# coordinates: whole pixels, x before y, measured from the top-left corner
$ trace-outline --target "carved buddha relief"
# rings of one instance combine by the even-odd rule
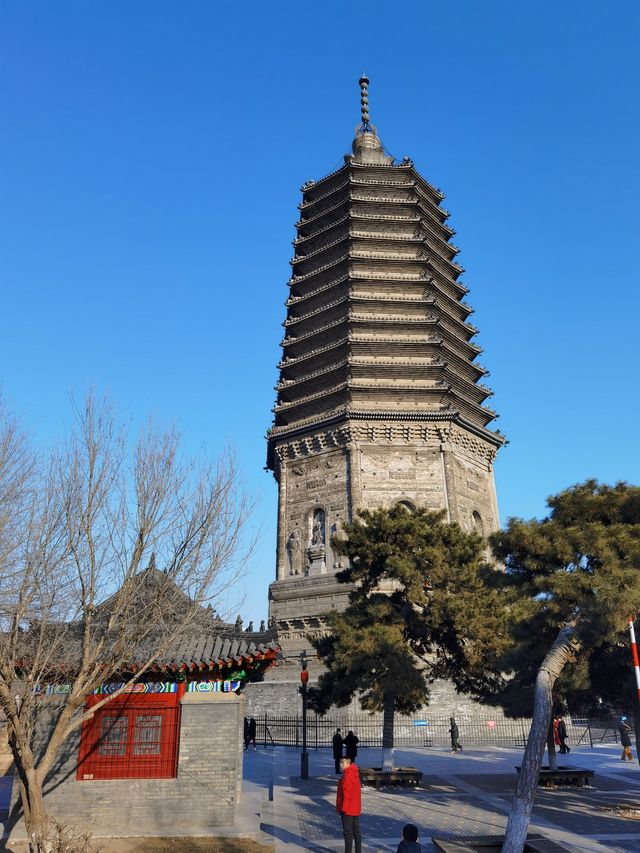
[[[326,516],[324,510],[320,508],[315,508],[310,518],[309,545],[306,551],[307,556],[306,571],[307,574],[316,574],[326,572],[325,523]]]
[[[312,523],[311,538],[310,544],[313,546],[325,545],[325,514],[324,510],[318,508],[314,510]]]
[[[289,566],[289,575],[298,575],[302,573],[302,543],[300,531],[297,527],[290,534],[288,538],[286,547]]]

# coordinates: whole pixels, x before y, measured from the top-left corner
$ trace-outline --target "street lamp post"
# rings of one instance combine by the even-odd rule
[[[302,742],[301,765],[301,779],[308,779],[308,764],[307,741],[307,687],[309,675],[307,667],[306,649],[300,652],[300,664],[301,668],[300,677],[301,682],[300,691],[302,698]]]

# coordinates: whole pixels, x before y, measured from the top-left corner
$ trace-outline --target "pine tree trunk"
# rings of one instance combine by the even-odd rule
[[[502,853],[523,853],[538,782],[538,777],[549,729],[553,704],[552,693],[555,682],[566,663],[575,655],[576,647],[573,641],[575,626],[569,623],[562,628],[540,667],[536,681],[532,724],[524,755],[508,820],[505,838],[502,848]]]
[[[391,694],[387,694],[384,699],[383,720],[382,757],[382,771],[392,771],[394,768],[394,726],[395,704],[395,696]]]

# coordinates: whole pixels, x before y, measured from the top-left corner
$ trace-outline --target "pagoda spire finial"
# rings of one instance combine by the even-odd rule
[[[359,80],[359,84],[361,89],[361,114],[363,127],[368,127],[370,120],[368,98],[368,90],[369,80],[367,76],[363,73]]]
[[[376,163],[391,164],[394,158],[385,154],[382,144],[377,135],[376,127],[370,121],[368,94],[369,78],[363,73],[359,80],[359,84],[361,91],[361,124],[356,127],[356,134],[352,146],[353,162],[360,163]]]

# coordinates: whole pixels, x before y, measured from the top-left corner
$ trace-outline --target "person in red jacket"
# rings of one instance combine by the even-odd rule
[[[362,849],[360,826],[361,802],[361,786],[358,768],[349,758],[343,757],[340,761],[340,767],[343,773],[338,786],[336,802],[336,811],[341,816],[345,843],[344,853],[352,853],[353,842],[355,841],[355,853],[361,853]]]

